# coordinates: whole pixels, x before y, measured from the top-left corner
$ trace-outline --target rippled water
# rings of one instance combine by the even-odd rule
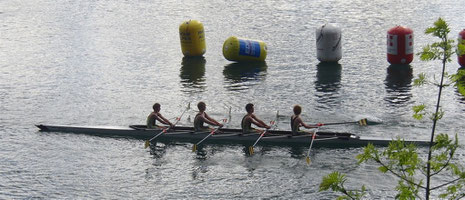
[[[116,125],[143,124],[153,102],[160,102],[165,116],[172,119],[180,114],[188,102],[206,101],[211,116],[219,119],[227,117],[230,106],[232,118],[231,127],[238,127],[247,102],[256,104],[256,114],[266,121],[272,120],[279,110],[278,128],[287,129],[292,106],[297,103],[303,106],[304,117],[310,122],[354,121],[365,117],[383,124],[364,127],[352,126],[328,127],[324,130],[347,131],[367,136],[429,139],[430,122],[412,120],[410,107],[423,103],[433,105],[437,91],[426,87],[411,87],[413,77],[421,71],[431,76],[441,70],[437,62],[422,63],[416,56],[409,69],[397,69],[386,62],[385,34],[388,29],[397,25],[406,25],[415,31],[415,53],[433,39],[422,32],[439,17],[444,17],[450,24],[452,38],[463,28],[464,1],[351,1],[209,1],[58,1],[0,1],[0,137],[0,199],[25,198],[160,199],[212,199],[235,198],[332,199],[337,195],[329,192],[317,192],[321,177],[335,170],[348,174],[350,186],[368,185],[370,199],[393,198],[396,178],[378,173],[375,165],[357,165],[354,158],[362,149],[312,149],[312,166],[305,163],[306,148],[265,147],[257,149],[254,156],[247,156],[240,145],[207,145],[197,154],[190,152],[191,144],[159,144],[152,150],[144,149],[141,140],[96,137],[81,135],[38,132],[33,124]],[[232,35],[266,41],[269,50],[266,64],[236,64],[224,59],[221,51],[224,40]],[[343,34],[343,57],[338,65],[323,65],[316,60],[314,30],[326,22],[342,27]],[[178,32],[179,23],[189,19],[198,19],[204,24],[208,51],[204,58],[186,59],[181,54]],[[445,119],[439,123],[439,132],[458,133],[461,143],[465,143],[462,122],[465,116],[465,100],[452,86],[443,92]],[[454,59],[447,71],[453,74],[458,65]],[[457,158],[463,161],[465,153],[461,148]],[[190,125],[188,115],[179,123]]]

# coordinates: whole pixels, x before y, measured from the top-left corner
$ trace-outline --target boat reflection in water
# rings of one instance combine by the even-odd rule
[[[208,159],[207,153],[204,149],[203,146],[199,146],[196,152],[195,153],[195,162],[193,165],[192,173],[191,175],[193,180],[196,180],[201,177],[201,174],[204,173],[208,172],[208,163],[206,163],[207,157]]]
[[[217,160],[217,156],[214,156],[218,153],[222,153],[235,146],[225,145],[208,145],[204,144],[206,145],[199,145],[196,150],[194,154],[194,161],[192,164],[192,171],[191,175],[193,180],[197,180],[202,178],[203,176],[202,174],[208,173],[210,170],[210,168],[215,168],[217,164],[216,165]]]
[[[390,104],[397,107],[400,105],[408,105],[412,97],[411,90],[411,84],[413,76],[413,71],[411,65],[390,65],[387,69],[387,75],[384,82],[386,87],[387,96],[383,99]]]
[[[225,66],[223,72],[225,79],[225,86],[228,90],[232,91],[236,91],[247,90],[252,86],[257,84],[265,79],[266,75],[267,66],[266,62],[249,62],[245,63],[232,63]]]
[[[300,159],[303,158],[306,152],[305,151],[309,149],[303,149],[305,148],[309,148],[307,147],[298,147],[294,146],[290,148],[289,151],[292,158]],[[309,140],[309,145],[311,141],[312,140]]]
[[[171,144],[163,143],[159,143],[155,142],[154,144],[149,146],[150,148],[150,153],[153,157],[153,158],[157,160],[161,160],[164,156],[168,147]]]
[[[202,92],[204,91],[206,86],[205,79],[205,67],[206,61],[204,57],[200,56],[198,57],[183,57],[181,65],[180,73],[181,83],[183,87],[183,92],[190,93]]]
[[[339,63],[335,62],[322,62],[317,65],[317,71],[315,85],[317,101],[318,102],[317,107],[320,107],[326,109],[336,105],[340,103],[337,99],[340,97],[339,90],[341,86],[341,75],[342,67]]]

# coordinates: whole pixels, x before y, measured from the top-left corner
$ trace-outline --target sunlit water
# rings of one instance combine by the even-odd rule
[[[344,149],[314,148],[311,152],[312,165],[307,166],[305,160],[307,148],[257,147],[255,156],[247,156],[242,145],[206,145],[197,154],[190,151],[191,144],[159,144],[151,150],[144,149],[142,140],[94,137],[83,135],[38,132],[33,124],[114,125],[143,124],[154,102],[161,102],[163,115],[172,119],[180,114],[190,101],[193,107],[199,100],[206,101],[209,114],[218,119],[226,118],[230,107],[232,120],[228,127],[238,127],[247,102],[256,104],[256,114],[266,121],[273,120],[279,110],[278,128],[287,129],[292,106],[297,103],[303,106],[306,122],[324,122],[355,121],[364,117],[382,124],[368,127],[351,126],[325,127],[324,130],[347,131],[365,136],[428,139],[431,125],[429,121],[417,121],[411,118],[411,106],[423,103],[433,106],[437,90],[426,87],[412,87],[413,76],[423,72],[431,76],[440,72],[439,62],[422,62],[416,57],[408,70],[395,70],[386,61],[385,31],[397,25],[406,25],[415,31],[415,53],[434,39],[422,33],[440,16],[449,22],[453,39],[464,26],[464,1],[246,1],[242,2],[228,1],[19,1],[0,1],[0,199],[22,198],[169,199],[280,198],[285,199],[332,199],[338,195],[330,192],[317,192],[322,176],[336,170],[348,174],[348,187],[357,188],[363,184],[369,187],[368,199],[394,198],[395,177],[378,173],[375,165],[367,164],[358,166],[354,157],[361,152],[362,148]],[[267,63],[244,65],[230,62],[223,58],[221,49],[225,39],[232,35],[265,41],[269,48]],[[343,34],[343,57],[338,65],[324,65],[317,62],[314,30],[326,22],[342,27]],[[207,42],[207,53],[202,59],[184,59],[181,53],[178,32],[179,23],[189,19],[198,19],[204,24]],[[458,133],[461,143],[465,143],[462,123],[465,116],[465,99],[459,95],[454,87],[447,87],[443,94],[443,107],[447,116],[439,123],[438,132]],[[191,110],[179,124],[189,125],[195,112]],[[455,58],[448,66],[448,72],[453,73],[459,68]],[[458,160],[464,161],[465,150],[458,151]]]

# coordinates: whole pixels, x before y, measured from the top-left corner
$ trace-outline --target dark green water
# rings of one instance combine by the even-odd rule
[[[254,157],[246,156],[243,146],[208,145],[198,154],[190,152],[191,144],[159,144],[154,152],[144,149],[142,140],[107,138],[68,134],[39,133],[33,125],[39,123],[85,125],[124,125],[144,123],[153,103],[161,102],[163,115],[172,119],[180,114],[188,102],[206,101],[210,116],[219,119],[227,117],[229,106],[232,110],[231,127],[238,127],[244,112],[244,104],[251,102],[255,104],[257,115],[267,121],[273,120],[279,110],[278,128],[287,129],[292,106],[297,103],[303,106],[303,116],[309,123],[355,121],[364,117],[382,124],[368,127],[350,126],[326,127],[325,130],[350,132],[373,137],[428,139],[431,125],[430,121],[417,121],[411,118],[411,106],[423,103],[433,106],[437,91],[427,87],[411,87],[413,76],[422,72],[432,76],[440,71],[439,62],[424,63],[415,57],[410,70],[393,70],[386,61],[386,31],[398,24],[413,28],[415,35],[415,53],[433,39],[422,32],[439,17],[444,17],[450,24],[452,38],[464,28],[464,1],[407,1],[403,2],[379,1],[210,1],[52,1],[0,1],[0,199],[40,198],[45,199],[242,199],[276,198],[281,199],[333,199],[336,195],[329,192],[317,192],[322,176],[336,170],[347,173],[349,178],[347,185],[356,188],[363,184],[369,187],[368,199],[389,199],[395,197],[396,178],[378,173],[375,165],[357,165],[354,158],[362,149],[334,149],[314,148],[311,153],[312,165],[307,166],[305,160],[306,148],[275,147],[257,148]],[[265,41],[268,46],[268,57],[265,64],[254,66],[231,63],[222,57],[223,41],[232,35]],[[326,22],[333,23],[342,28],[343,59],[337,65],[321,65],[316,58],[315,29]],[[178,26],[182,21],[196,18],[204,24],[208,52],[203,59],[185,60],[180,49]],[[465,98],[459,95],[454,87],[445,88],[442,105],[447,114],[439,124],[438,132],[459,133],[461,144],[465,143],[462,123],[465,116]],[[195,112],[191,111],[179,124],[188,125]],[[453,60],[447,71],[454,74],[459,65]],[[461,149],[457,159],[464,161],[465,150]]]

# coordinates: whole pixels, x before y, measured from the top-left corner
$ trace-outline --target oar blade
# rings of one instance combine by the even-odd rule
[[[369,123],[367,123],[367,118],[363,118],[365,119],[362,119],[358,121],[359,125],[364,126],[365,126]]]
[[[249,149],[249,155],[253,155],[254,154],[254,150],[253,146],[250,146]]]
[[[148,140],[146,140],[144,146],[144,148],[148,148],[150,145],[150,141]]]
[[[307,155],[306,160],[307,164],[309,165],[311,162],[309,155],[308,157]]]
[[[195,152],[197,149],[197,144],[194,144],[192,148],[192,152]]]

